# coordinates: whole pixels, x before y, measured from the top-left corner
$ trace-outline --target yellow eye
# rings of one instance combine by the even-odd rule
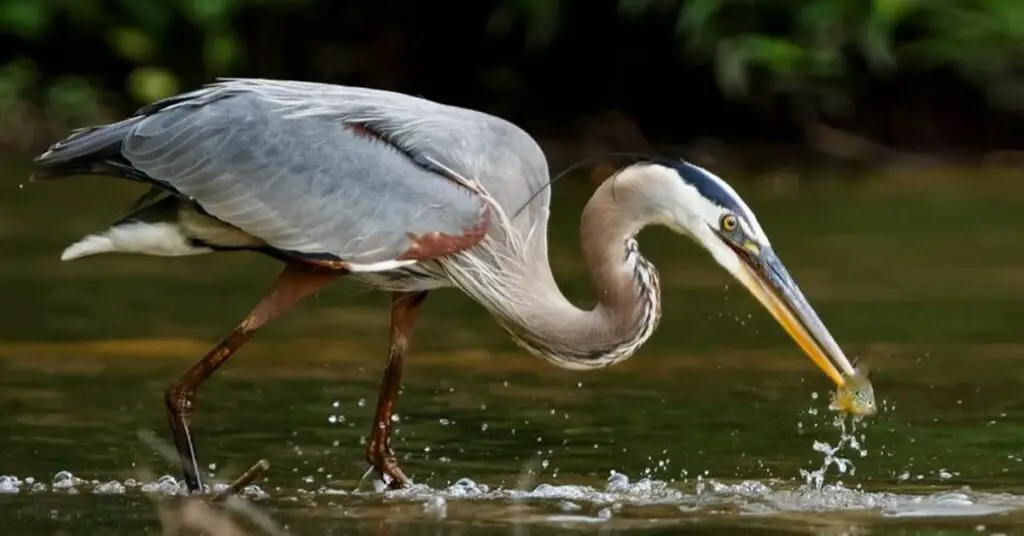
[[[720,223],[722,230],[727,232],[731,232],[736,229],[737,225],[737,221],[735,215],[728,214],[723,216]]]

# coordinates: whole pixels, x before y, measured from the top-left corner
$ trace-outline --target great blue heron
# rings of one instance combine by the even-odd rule
[[[175,257],[227,250],[253,250],[284,261],[283,273],[250,314],[228,336],[168,388],[165,399],[186,485],[191,493],[203,490],[191,425],[197,388],[263,325],[342,275],[393,293],[389,354],[365,457],[392,488],[409,484],[389,447],[391,424],[405,356],[420,307],[429,290],[455,286],[482,305],[522,348],[566,369],[597,369],[628,359],[658,326],[661,311],[657,270],[640,253],[634,237],[645,225],[660,224],[699,243],[758,299],[821,370],[840,387],[855,370],[774,252],[755,215],[728,184],[711,172],[681,160],[654,158],[624,167],[598,187],[582,213],[580,246],[599,302],[592,310],[580,310],[561,294],[549,267],[546,232],[550,200],[547,162],[537,143],[519,127],[492,115],[387,91],[294,81],[227,79],[146,106],[123,121],[76,131],[38,157],[35,180],[79,175],[108,175],[151,185],[132,213],[101,233],[86,236],[63,251],[62,261],[113,251]]]

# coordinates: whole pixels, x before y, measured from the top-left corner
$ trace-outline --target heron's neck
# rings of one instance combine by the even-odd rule
[[[659,278],[654,266],[641,256],[634,236],[646,224],[629,204],[621,204],[612,197],[610,180],[598,188],[583,212],[581,223],[581,245],[583,257],[597,298],[597,305],[591,310],[580,309],[570,302],[557,287],[547,262],[534,264],[541,273],[530,274],[534,298],[518,310],[511,325],[506,318],[503,323],[516,342],[528,350],[564,368],[585,369],[607,366],[631,357],[654,331],[660,319],[661,310]]]

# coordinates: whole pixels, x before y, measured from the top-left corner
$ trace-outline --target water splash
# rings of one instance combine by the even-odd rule
[[[852,476],[856,474],[856,467],[852,460],[839,454],[844,449],[848,449],[857,454],[861,458],[865,458],[868,454],[868,450],[864,446],[866,436],[862,433],[858,434],[858,427],[866,426],[865,421],[858,417],[848,417],[840,413],[833,416],[832,427],[839,430],[840,434],[839,440],[834,446],[827,442],[817,439],[813,440],[812,449],[824,455],[822,465],[816,470],[800,469],[800,474],[806,486],[819,491],[825,484],[826,476],[830,467],[834,467],[838,476],[847,475]],[[813,408],[808,408],[807,415],[817,415],[817,410]],[[817,393],[812,393],[812,399],[817,399]],[[842,481],[838,480],[837,484],[842,485]]]

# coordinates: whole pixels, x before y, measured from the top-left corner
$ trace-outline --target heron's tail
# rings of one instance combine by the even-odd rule
[[[232,226],[222,222],[200,212],[195,204],[170,193],[154,187],[140,198],[131,212],[101,232],[89,234],[66,248],[62,253],[61,260],[67,261],[103,253],[132,253],[159,256],[179,256],[205,254],[215,251],[238,250],[242,249],[264,251],[265,242]]]
[[[29,179],[33,181],[53,180],[76,175],[107,175],[136,181],[151,182],[120,155],[124,140],[140,117],[135,116],[112,124],[84,128],[73,131],[68,137],[55,143],[46,151],[34,159],[36,170]]]

